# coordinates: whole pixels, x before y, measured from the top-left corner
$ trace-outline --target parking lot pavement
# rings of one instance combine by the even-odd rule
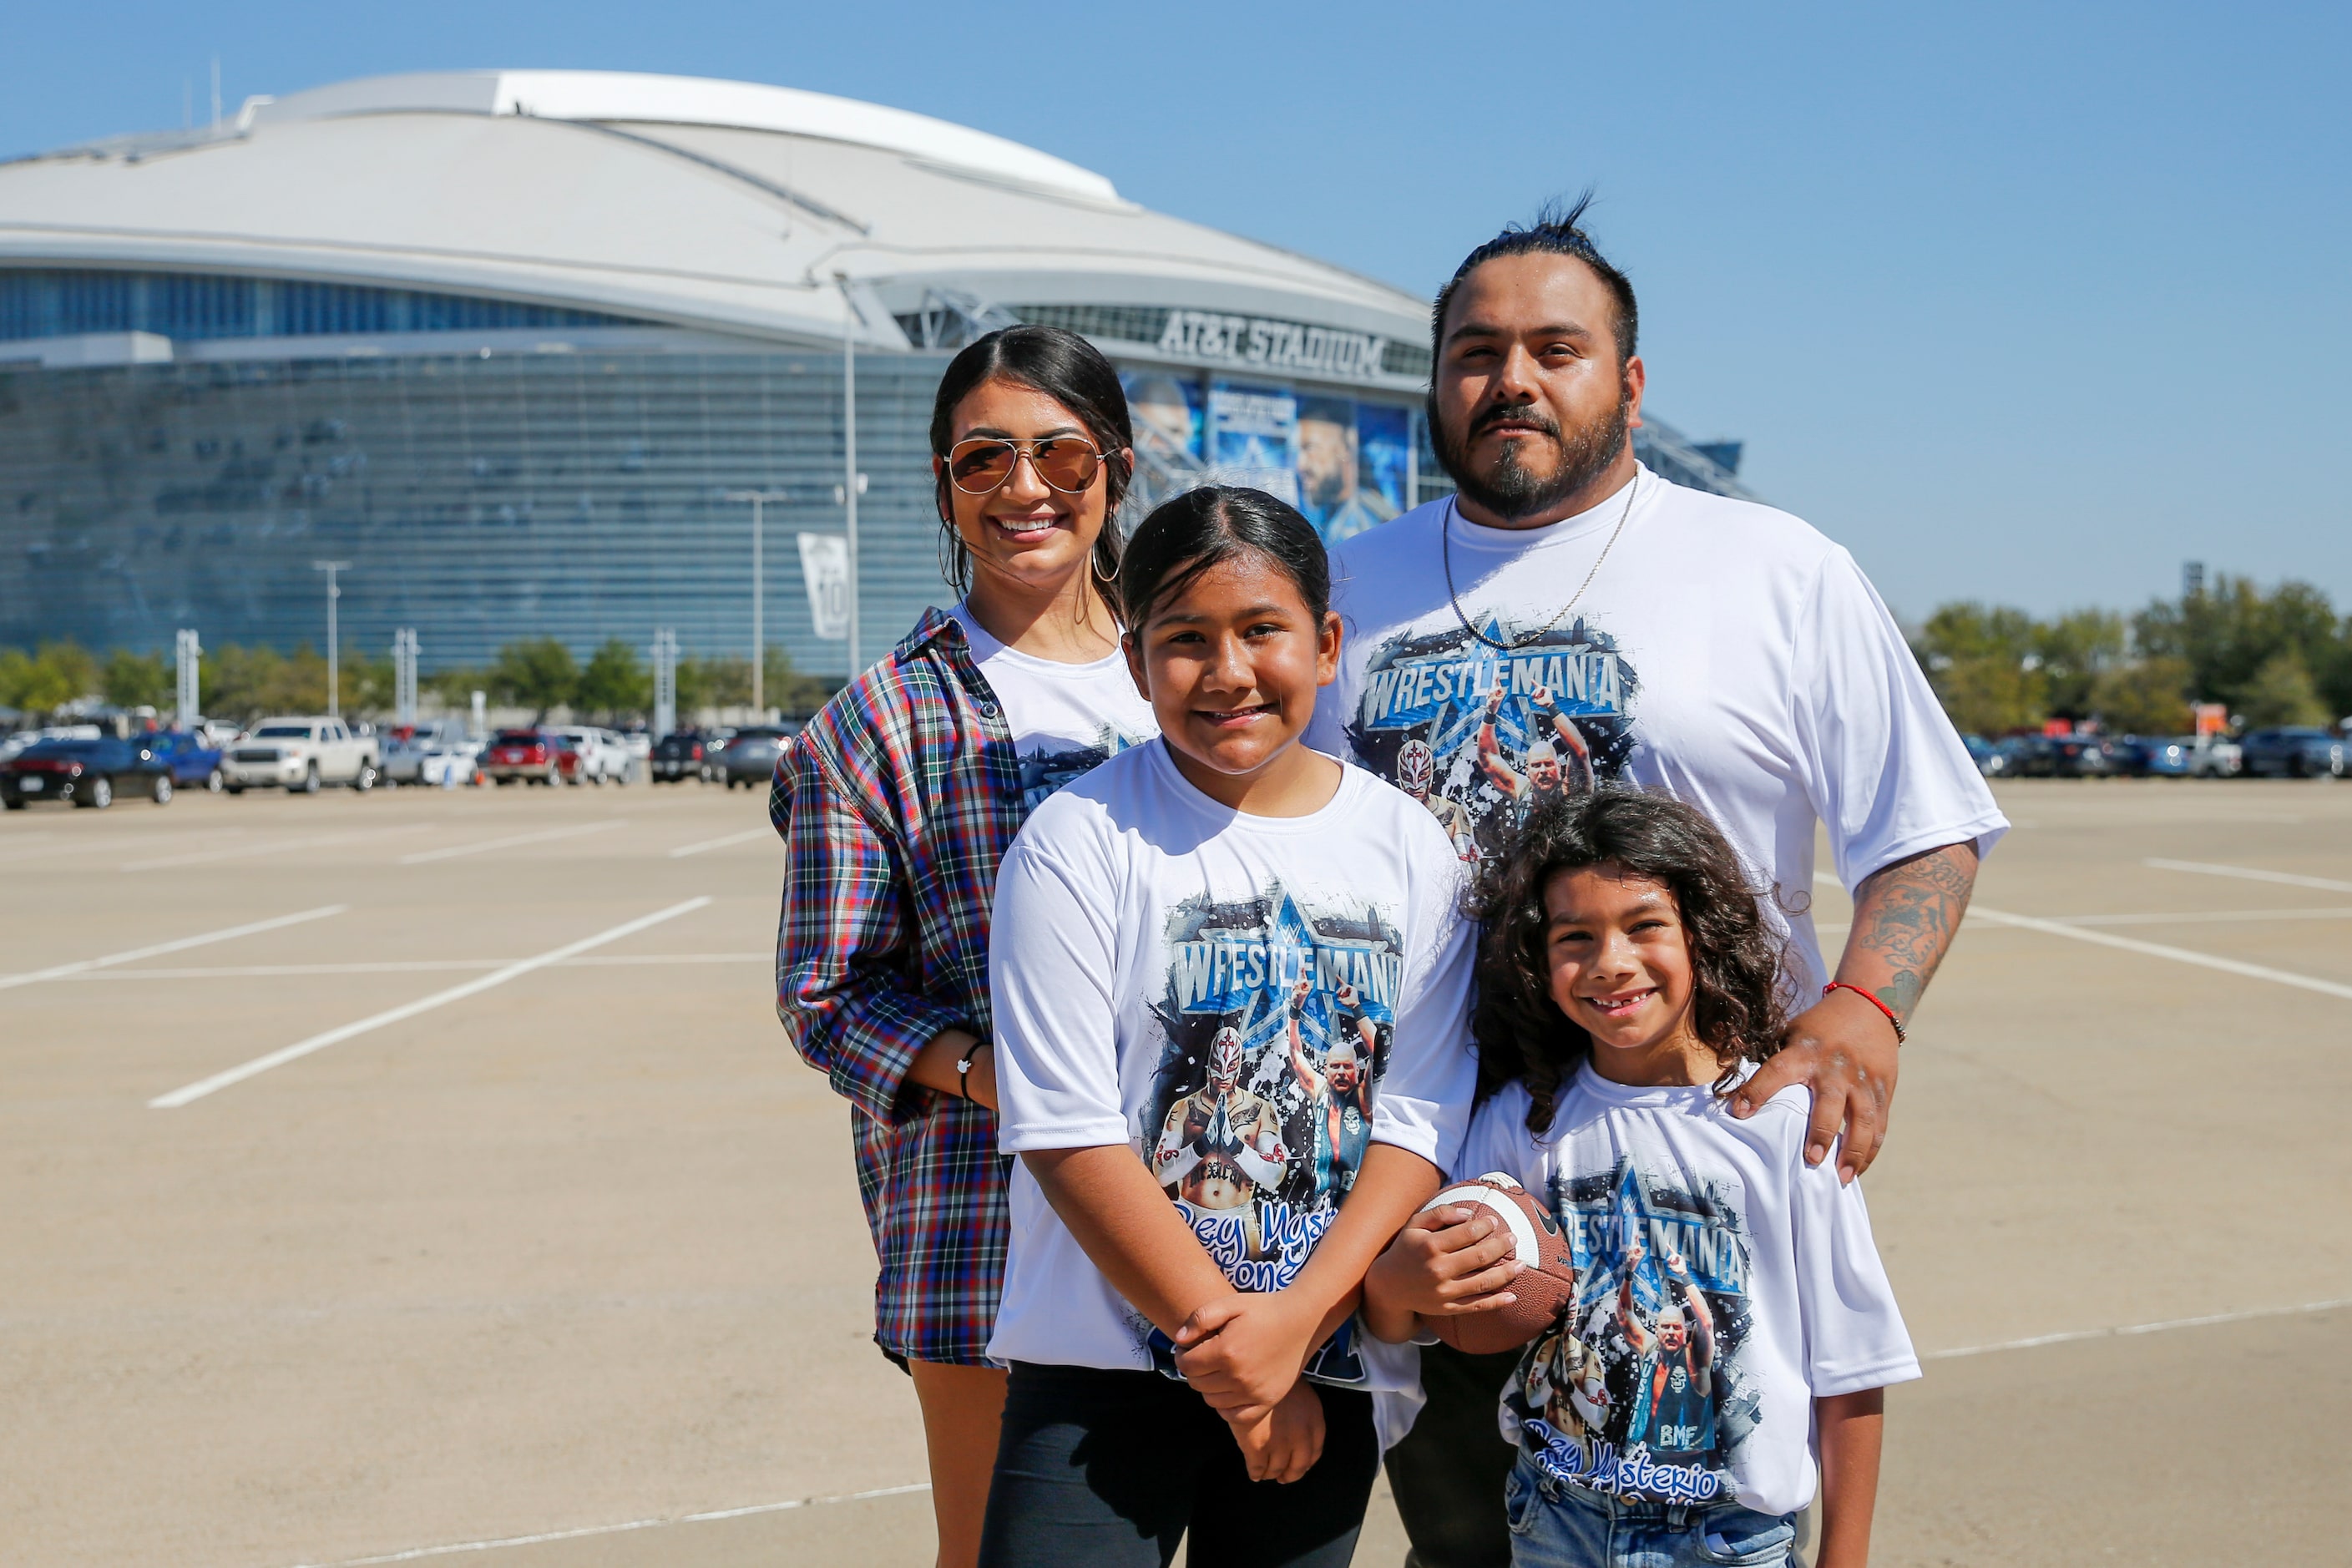
[[[108,812],[32,811],[0,821],[0,1256],[10,1259],[0,1350],[8,1561],[291,1568],[454,1547],[493,1568],[929,1562],[922,1452],[910,1390],[868,1345],[872,1253],[858,1213],[841,1101],[790,1053],[773,1019],[769,967],[781,858],[756,794],[640,787],[122,802]],[[1889,1150],[1869,1178],[1874,1223],[1929,1375],[1893,1395],[1878,1561],[1894,1564],[2202,1562],[2245,1551],[2315,1562],[2340,1549],[2332,1510],[2352,1382],[2334,1348],[2352,1299],[2352,1225],[2335,1198],[2351,1178],[2352,787],[2334,784],[2031,782],[2000,787],[2017,822],[1912,1036]],[[1379,1500],[1359,1561],[1395,1564],[1402,1536]],[[163,1110],[150,1105],[259,1062],[270,1064]],[[1843,894],[1822,886],[1816,918],[1843,921]]]

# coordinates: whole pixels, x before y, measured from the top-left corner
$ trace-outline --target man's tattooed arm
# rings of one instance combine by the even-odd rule
[[[1801,1082],[1810,1086],[1813,1101],[1803,1157],[1817,1165],[1840,1139],[1839,1175],[1847,1181],[1868,1168],[1883,1143],[1898,1070],[1898,1042],[1885,1017],[1865,1001],[1841,990],[1832,992],[1799,1014],[1785,1033],[1782,1049],[1734,1093],[1734,1114],[1748,1116],[1780,1089]],[[1953,940],[1970,897],[1979,858],[1971,842],[1930,850],[1879,868],[1856,889],[1853,921],[1835,978],[1875,996],[1906,1023]]]
[[[1853,925],[1836,977],[1864,987],[1907,1023],[1954,938],[1969,903],[1979,862],[1973,843],[1962,843],[1927,851],[1888,865],[1866,877],[1856,890]]]

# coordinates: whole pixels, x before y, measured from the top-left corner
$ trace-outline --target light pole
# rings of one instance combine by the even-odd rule
[[[845,271],[833,274],[845,300],[843,380],[845,452],[845,480],[841,490],[844,498],[847,564],[846,618],[846,679],[853,681],[860,672],[860,579],[856,505],[863,482],[856,468],[855,334],[862,318]]]
[[[764,643],[763,611],[764,570],[763,565],[763,505],[771,501],[782,503],[787,497],[784,489],[772,488],[760,490],[728,490],[723,498],[731,501],[749,501],[752,509],[752,647],[751,668],[752,705],[755,713],[765,713],[763,689]]]
[[[421,648],[415,628],[395,628],[394,648],[395,689],[394,700],[396,722],[405,725],[416,722],[418,658]]]
[[[194,627],[176,630],[176,725],[184,730],[200,714],[200,662],[202,650],[198,632]]]
[[[652,648],[654,684],[654,727],[657,739],[671,732],[677,726],[677,696],[676,680],[677,645],[674,630],[667,627],[655,630]]]
[[[313,561],[312,568],[327,574],[329,691],[328,698],[328,715],[332,718],[340,718],[339,646],[338,605],[340,595],[338,577],[341,571],[352,569],[352,563],[341,561]]]

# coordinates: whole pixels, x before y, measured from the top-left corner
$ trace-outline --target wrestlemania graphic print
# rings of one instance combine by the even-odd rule
[[[1735,1178],[1709,1180],[1675,1164],[1654,1174],[1629,1157],[1609,1171],[1555,1181],[1551,1202],[1571,1242],[1580,1283],[1575,1302],[1524,1353],[1504,1398],[1526,1452],[1559,1479],[1631,1500],[1688,1505],[1732,1494],[1730,1468],[1738,1446],[1758,1425],[1760,1401],[1739,1354],[1750,1329],[1748,1279],[1751,1251]]]
[[[1144,737],[1129,734],[1108,721],[1100,726],[1092,745],[1072,743],[1055,739],[1018,752],[1024,812],[1033,812],[1046,798],[1110,757],[1140,743]]]
[[[1497,854],[1526,810],[1554,795],[1580,793],[1620,774],[1635,744],[1630,710],[1637,682],[1612,639],[1580,618],[1565,627],[1540,631],[1490,616],[1476,637],[1458,624],[1423,635],[1400,634],[1374,649],[1366,666],[1360,704],[1347,730],[1359,763],[1420,800],[1445,828],[1465,861]]]
[[[1276,883],[1259,898],[1226,903],[1191,900],[1172,910],[1166,933],[1167,988],[1155,1011],[1164,1041],[1152,1088],[1134,1131],[1139,1152],[1208,1252],[1239,1290],[1260,1292],[1284,1289],[1305,1266],[1351,1187],[1369,1148],[1377,1084],[1386,1069],[1403,961],[1397,926],[1374,908],[1323,909],[1294,896]],[[1351,1327],[1343,1329],[1308,1363],[1307,1374],[1328,1382],[1359,1382],[1365,1374],[1351,1347]],[[1173,1372],[1165,1338],[1137,1321],[1161,1370]]]

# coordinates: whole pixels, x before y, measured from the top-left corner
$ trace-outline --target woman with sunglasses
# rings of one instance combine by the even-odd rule
[[[831,701],[790,752],[772,795],[772,816],[788,847],[778,953],[779,1013],[803,1057],[849,1100],[861,1195],[879,1258],[876,1343],[911,1375],[925,1425],[942,1568],[975,1563],[1004,1396],[1006,1374],[985,1359],[1006,1257],[1008,1161],[999,1154],[987,943],[998,863],[1033,807],[1111,753],[1155,735],[1156,722],[1127,671],[1110,594],[1120,557],[1114,517],[1132,473],[1131,423],[1117,370],[1083,337],[1025,324],[988,334],[950,363],[937,395],[929,436],[950,577],[966,596],[950,611],[929,609],[898,647]]]

